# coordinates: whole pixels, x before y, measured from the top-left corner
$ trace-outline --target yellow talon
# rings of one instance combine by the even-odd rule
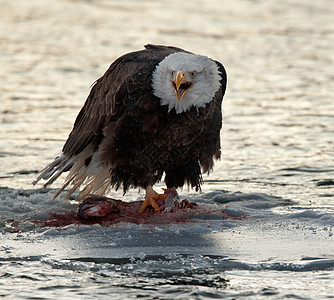
[[[139,213],[143,213],[146,209],[147,207],[152,206],[155,211],[155,212],[160,213],[161,211],[157,203],[155,202],[158,200],[165,200],[166,196],[165,194],[159,194],[153,190],[152,186],[149,185],[146,189],[146,193],[144,202],[139,210]]]

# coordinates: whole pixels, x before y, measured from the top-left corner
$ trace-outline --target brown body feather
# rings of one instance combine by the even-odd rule
[[[159,181],[165,172],[165,180],[167,187],[181,187],[186,183],[198,190],[202,181],[202,172],[209,172],[213,166],[213,159],[220,158],[220,130],[222,126],[221,104],[226,87],[226,74],[224,68],[220,63],[216,61],[221,77],[221,86],[212,101],[203,108],[193,108],[188,111],[177,114],[174,109],[168,112],[168,107],[160,105],[160,99],[153,95],[152,84],[152,74],[157,65],[168,55],[175,52],[186,51],[173,47],[147,45],[145,50],[129,53],[116,60],[101,78],[96,81],[83,107],[77,117],[73,128],[63,148],[62,166],[72,159],[71,165],[61,169],[57,163],[44,170],[39,178],[50,179],[46,186],[54,181],[57,174],[72,169],[62,189],[71,184],[72,188],[69,193],[74,192],[83,182],[87,186],[80,195],[81,198],[92,192],[103,194],[111,185],[116,188],[123,187],[125,193],[129,187],[140,187],[145,188]]]

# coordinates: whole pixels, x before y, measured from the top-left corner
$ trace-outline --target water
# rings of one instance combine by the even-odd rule
[[[183,3],[176,1],[47,1],[0,1],[0,80],[1,84],[0,115],[0,230],[0,296],[13,299],[79,298],[92,299],[96,298],[193,299],[217,298],[278,299],[286,298],[309,299],[333,298],[334,292],[334,157],[333,153],[334,109],[333,93],[334,37],[333,7],[330,0],[308,1],[194,1]],[[139,49],[146,43],[172,44],[214,58],[226,65],[229,81],[224,106],[224,128],[222,132],[222,158],[206,181],[202,196],[184,188],[180,195],[199,204],[199,209],[167,224],[156,218],[149,224],[120,223],[109,227],[97,225],[70,225],[63,228],[40,227],[33,220],[48,220],[50,212],[67,212],[76,208],[73,201],[52,200],[52,194],[61,184],[61,180],[50,190],[42,191],[31,186],[36,174],[58,154],[72,126],[75,117],[88,94],[90,86],[107,68],[113,60],[123,53]],[[132,190],[123,200],[131,201],[144,196]],[[122,198],[122,194],[112,193],[115,198]]]

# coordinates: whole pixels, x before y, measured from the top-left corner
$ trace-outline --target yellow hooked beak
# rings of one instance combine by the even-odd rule
[[[193,82],[191,81],[187,81],[185,72],[182,70],[180,70],[176,72],[174,79],[172,82],[172,85],[175,91],[176,97],[177,102],[180,102],[184,96],[193,85]]]

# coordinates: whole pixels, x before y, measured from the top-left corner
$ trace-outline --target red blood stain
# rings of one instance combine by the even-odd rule
[[[191,211],[198,206],[184,199],[178,203],[172,211],[157,213],[152,209],[148,209],[143,213],[138,213],[143,201],[126,202],[119,200],[114,200],[113,198],[112,202],[114,206],[108,209],[104,203],[98,205],[96,216],[92,213],[89,218],[82,219],[78,216],[77,212],[71,211],[62,213],[52,212],[48,220],[44,221],[37,220],[31,221],[35,224],[42,227],[64,227],[72,224],[83,225],[99,224],[102,226],[110,226],[122,222],[138,224],[169,224],[185,222],[193,215]],[[157,201],[160,208],[164,208],[164,203]],[[91,204],[89,200],[87,204]],[[81,202],[78,207],[83,204]]]
[[[233,217],[224,210],[222,210],[223,218],[224,219],[240,220],[243,220],[247,219],[246,215],[243,213],[241,213],[241,217]]]

